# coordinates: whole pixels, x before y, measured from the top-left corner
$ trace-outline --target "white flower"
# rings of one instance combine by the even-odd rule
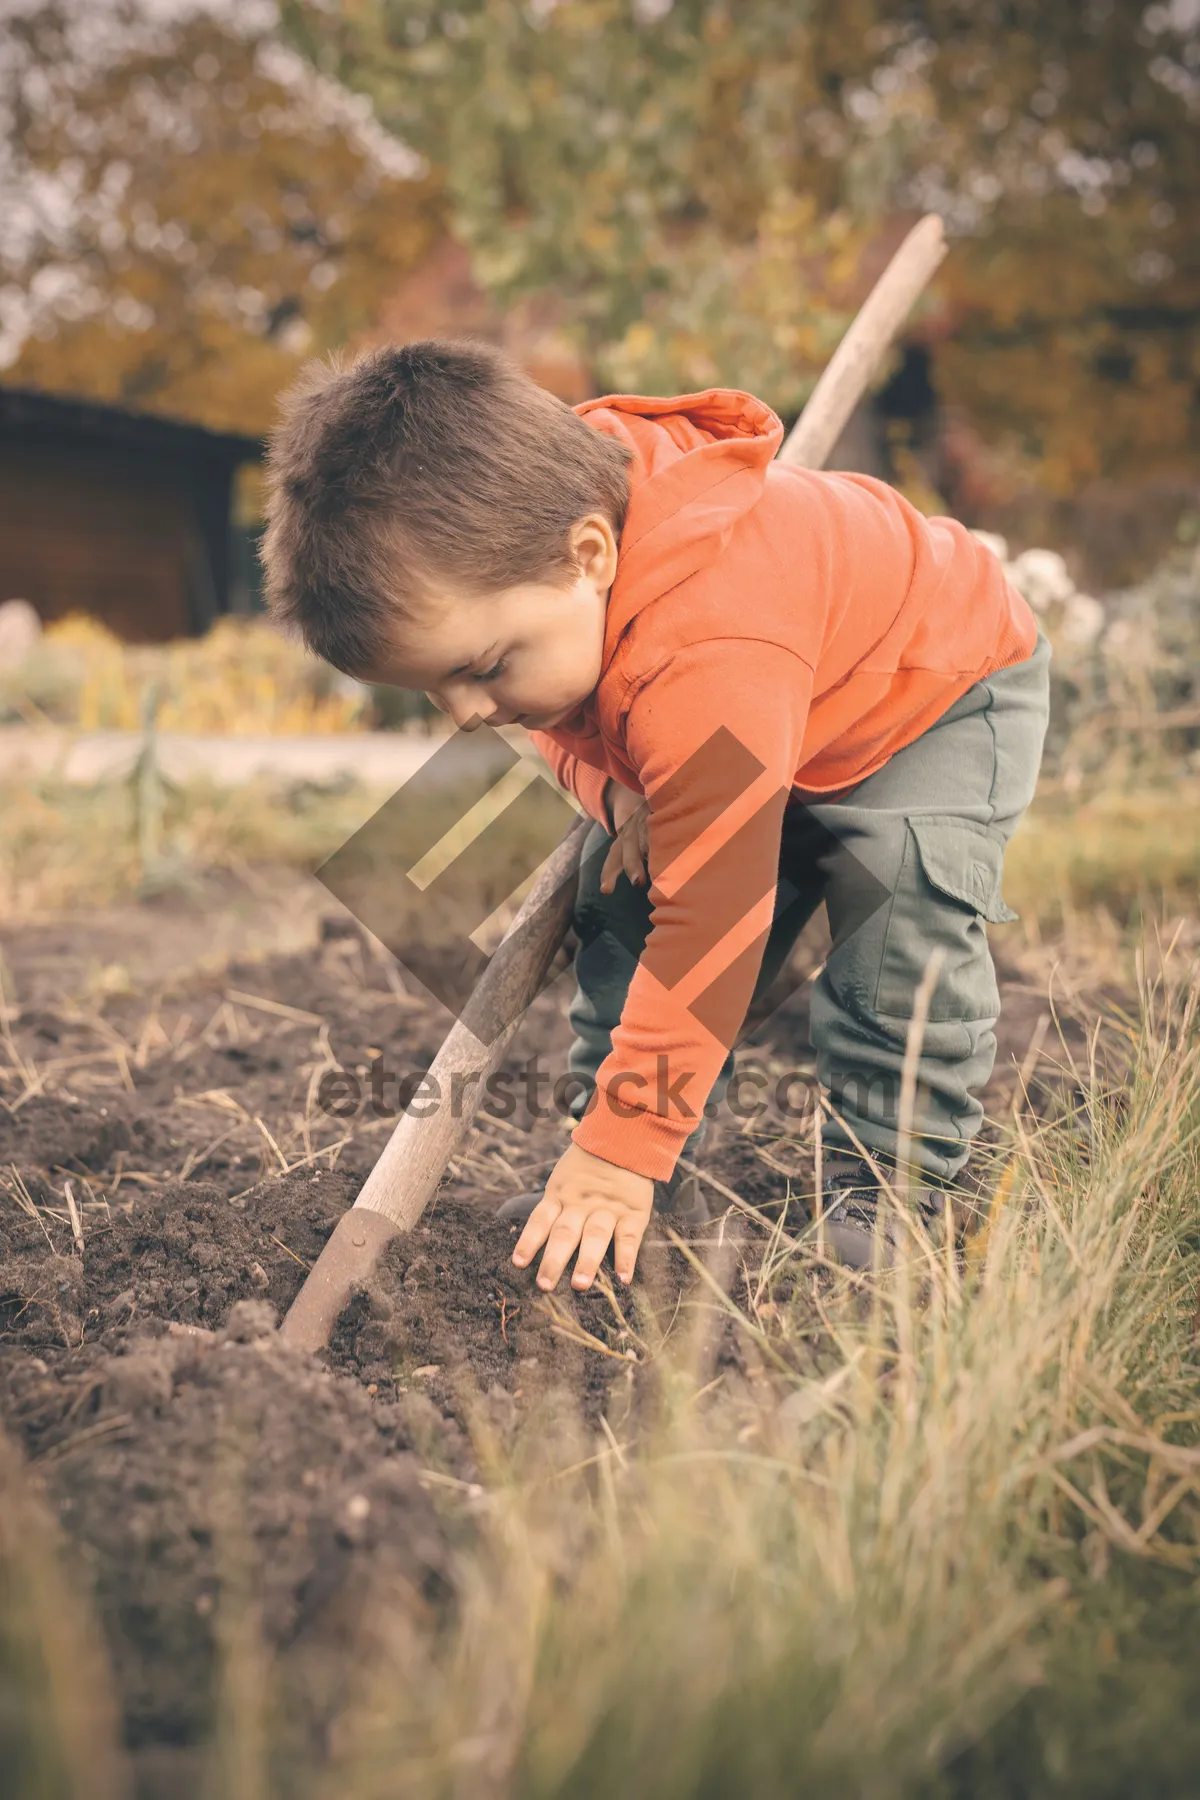
[[[1066,610],[1060,633],[1068,643],[1084,646],[1094,643],[1105,628],[1106,614],[1103,605],[1092,596],[1077,592],[1070,597],[1066,604]]]
[[[0,604],[0,669],[19,667],[37,647],[43,634],[40,616],[27,600],[13,598]]]
[[[1039,613],[1052,604],[1067,602],[1076,591],[1062,556],[1051,550],[1032,548],[1020,553],[1009,566],[1009,577],[1033,609]]]
[[[1006,539],[998,534],[982,530],[973,530],[971,534],[987,549],[991,551],[1003,564],[1008,562],[1008,544]]]

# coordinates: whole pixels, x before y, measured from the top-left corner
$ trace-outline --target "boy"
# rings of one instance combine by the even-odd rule
[[[579,944],[571,1067],[587,1094],[571,1141],[540,1194],[525,1198],[514,1263],[543,1252],[537,1282],[551,1289],[575,1254],[574,1287],[589,1288],[611,1240],[618,1277],[628,1283],[656,1198],[664,1211],[680,1200],[677,1158],[694,1155],[732,1070],[732,1050],[753,994],[764,991],[822,897],[835,943],[812,992],[811,1031],[821,1086],[837,1101],[824,1128],[826,1241],[849,1265],[869,1266],[882,1199],[864,1149],[885,1172],[896,1168],[900,1074],[915,992],[934,952],[941,953],[922,1042],[909,1168],[916,1222],[934,1220],[983,1117],[975,1092],[992,1071],[999,1000],[983,922],[1016,918],[1000,896],[1003,849],[1034,791],[1047,719],[1049,645],[993,555],[955,520],[925,518],[885,483],[855,474],[801,472],[774,463],[784,429],[766,404],[727,389],[672,399],[615,396],[568,409],[486,345],[432,341],[376,350],[349,366],[312,365],[289,396],[271,451],[265,564],[272,611],[336,668],[366,680],[421,690],[461,728],[523,724],[561,782],[596,822],[585,849],[575,919]]]

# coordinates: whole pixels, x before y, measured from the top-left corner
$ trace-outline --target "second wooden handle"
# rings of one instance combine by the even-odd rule
[[[931,213],[922,218],[906,237],[846,333],[779,454],[780,463],[817,470],[826,462],[850,417],[866,393],[888,349],[947,252],[941,216]]]

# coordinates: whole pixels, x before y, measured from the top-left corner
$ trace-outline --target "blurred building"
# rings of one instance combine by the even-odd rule
[[[126,640],[150,642],[201,632],[220,614],[245,604],[244,578],[235,567],[231,506],[235,470],[263,454],[259,439],[212,432],[185,422],[35,391],[0,387],[0,602],[19,597],[31,603],[45,623],[77,610],[93,614]]]

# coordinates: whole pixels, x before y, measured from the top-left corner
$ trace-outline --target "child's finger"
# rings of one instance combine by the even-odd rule
[[[631,1282],[634,1272],[638,1253],[648,1222],[647,1218],[627,1214],[618,1218],[613,1236],[615,1269],[619,1279],[624,1283]]]
[[[544,1291],[552,1290],[556,1285],[579,1242],[583,1228],[584,1216],[580,1210],[571,1209],[560,1213],[549,1234],[537,1276],[537,1286]]]
[[[635,885],[644,885],[646,877],[645,863],[641,853],[636,831],[629,831],[623,834],[622,843],[623,866],[628,879]]]
[[[624,866],[623,857],[622,834],[618,833],[609,848],[601,870],[600,883],[601,893],[611,893]]]
[[[572,1287],[578,1290],[584,1290],[590,1287],[602,1261],[614,1231],[615,1217],[613,1213],[601,1210],[590,1215],[584,1228],[572,1278]]]
[[[562,1210],[561,1203],[545,1195],[531,1213],[512,1252],[512,1262],[519,1267],[526,1267],[550,1234],[555,1222]]]

